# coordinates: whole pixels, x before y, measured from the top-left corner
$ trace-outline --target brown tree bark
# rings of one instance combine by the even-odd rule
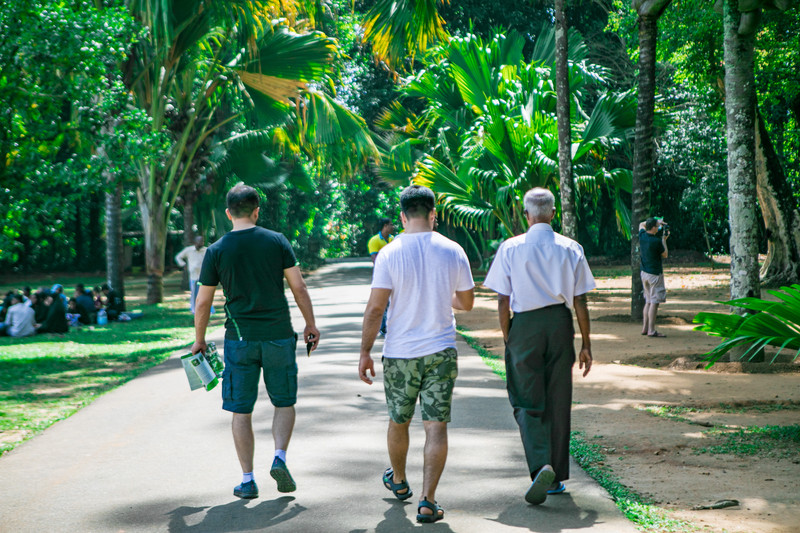
[[[766,286],[778,286],[800,283],[800,212],[777,153],[772,144],[762,116],[756,109],[757,128],[755,134],[757,194],[768,237],[768,249],[767,258],[760,272],[762,284]]]
[[[122,183],[116,183],[105,195],[106,254],[106,278],[108,284],[124,297],[124,279],[123,244],[121,214]]]
[[[571,145],[570,89],[569,82],[568,57],[568,30],[564,8],[565,0],[555,0],[555,54],[558,144],[558,149],[562,227],[562,233],[572,239],[577,240],[577,218],[575,200]]]
[[[655,106],[655,73],[658,30],[657,21],[672,0],[634,0],[633,7],[638,12],[639,36],[639,60],[638,91],[636,125],[632,179],[631,242],[631,321],[641,320],[644,303],[643,289],[640,275],[641,257],[638,236],[639,223],[650,216],[650,196],[651,182],[655,165],[655,152],[653,136],[653,129]]]

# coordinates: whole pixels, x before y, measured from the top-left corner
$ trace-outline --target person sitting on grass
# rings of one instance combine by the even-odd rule
[[[66,315],[66,319],[69,326],[76,327],[81,325],[81,320],[84,315],[80,312],[83,310],[79,306],[75,298],[70,298],[68,303],[68,307]]]
[[[7,312],[4,324],[0,328],[0,335],[7,335],[11,337],[23,337],[35,334],[34,321],[35,313],[31,307],[27,306],[23,303],[23,296],[19,294],[14,294],[11,299],[11,304]]]
[[[103,298],[102,300],[103,294],[100,285],[94,287],[93,292],[94,303],[95,311],[96,312],[103,308]]]
[[[102,292],[106,299],[105,305],[107,316],[110,321],[114,321],[119,319],[121,313],[125,311],[125,305],[123,297],[116,291],[107,284],[103,284],[101,288]]]
[[[75,294],[74,298],[76,301],[76,313],[80,314],[80,322],[85,325],[88,325],[96,321],[95,313],[94,300],[90,291],[86,291],[83,284],[78,284],[75,288]]]
[[[48,294],[45,299],[45,304],[47,307],[47,315],[43,323],[38,326],[37,333],[64,333],[68,332],[69,328],[66,317],[66,310],[58,295]]]
[[[44,322],[47,316],[48,309],[45,303],[47,292],[45,289],[41,289],[31,295],[31,306],[35,313],[35,323],[40,324]]]

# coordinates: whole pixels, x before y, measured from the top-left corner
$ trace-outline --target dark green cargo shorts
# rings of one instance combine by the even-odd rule
[[[404,424],[413,418],[416,401],[419,396],[423,420],[431,421],[450,422],[451,403],[454,383],[458,374],[457,363],[457,352],[455,348],[448,348],[442,351],[422,357],[411,359],[383,358],[385,395],[390,417],[395,423]]]

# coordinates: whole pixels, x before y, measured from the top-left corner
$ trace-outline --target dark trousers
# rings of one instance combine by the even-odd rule
[[[520,431],[529,470],[532,474],[546,464],[551,464],[556,474],[555,481],[562,481],[569,478],[569,447],[572,392],[572,369],[575,359],[572,313],[564,304],[514,314],[505,353],[508,395]]]

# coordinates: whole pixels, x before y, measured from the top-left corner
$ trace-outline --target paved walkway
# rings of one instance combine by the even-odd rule
[[[369,293],[369,263],[340,263],[322,268],[309,282],[323,342],[311,358],[299,357],[300,387],[296,426],[287,461],[300,488],[289,496],[279,494],[268,474],[273,448],[270,435],[271,409],[263,390],[254,415],[257,444],[255,473],[262,497],[247,502],[231,495],[241,476],[230,433],[230,415],[220,409],[219,392],[189,391],[177,356],[114,391],[0,459],[0,532],[210,531],[343,532],[401,532],[420,528],[440,532],[597,531],[619,533],[636,530],[620,514],[609,497],[574,464],[567,494],[550,497],[544,505],[534,508],[522,500],[528,485],[522,448],[502,383],[463,342],[459,342],[459,377],[456,385],[448,462],[436,496],[446,510],[445,521],[430,525],[415,524],[416,505],[395,500],[379,480],[388,463],[385,439],[387,421],[380,372],[373,387],[362,383],[356,375],[362,313]],[[423,429],[418,417],[413,421],[408,471],[412,490],[421,490]],[[295,328],[303,326],[295,309]],[[210,336],[220,341],[221,330]]]

